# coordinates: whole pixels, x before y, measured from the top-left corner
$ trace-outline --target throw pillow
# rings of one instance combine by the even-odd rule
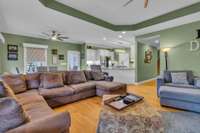
[[[85,75],[83,71],[69,71],[67,77],[68,75],[68,84],[75,84],[82,83],[87,81]]]
[[[0,98],[7,96],[6,95],[5,88],[2,82],[0,82]]]
[[[27,90],[26,84],[24,76],[20,74],[21,75],[4,75],[2,78],[5,83],[13,90],[15,94],[23,92]]]
[[[104,73],[100,72],[94,72],[93,70],[92,74],[92,78],[93,77],[95,81],[105,80]]]
[[[43,81],[40,82],[43,82],[43,87],[44,89],[48,89],[62,87],[64,86],[63,82],[63,78],[61,73],[47,73],[43,74]]]
[[[177,84],[189,84],[189,83],[187,79],[187,73],[185,72],[174,72],[176,73],[171,73],[172,81],[172,83]]]
[[[31,73],[33,74],[28,74],[25,76],[27,84],[28,89],[38,89],[40,85],[40,73]]]
[[[16,128],[17,127],[21,125],[26,121],[26,117],[24,112],[20,104],[17,103],[15,99],[8,97],[4,97],[6,98],[1,98],[0,101],[0,133],[2,133],[8,131],[10,129]]]
[[[86,79],[89,81],[89,80],[93,80],[92,74],[91,73],[93,72],[85,70],[84,72],[85,74]]]

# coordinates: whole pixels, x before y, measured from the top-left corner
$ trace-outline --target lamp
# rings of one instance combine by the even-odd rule
[[[162,51],[164,52],[165,58],[166,70],[168,70],[168,53],[170,50],[170,48],[163,48]]]

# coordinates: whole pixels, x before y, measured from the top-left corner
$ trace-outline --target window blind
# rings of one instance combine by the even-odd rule
[[[26,50],[27,54],[26,52],[27,57],[26,60],[27,63],[40,62],[45,62],[45,49],[43,48],[35,48],[27,47]]]

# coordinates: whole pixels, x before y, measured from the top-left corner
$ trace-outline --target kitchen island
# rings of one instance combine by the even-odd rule
[[[114,77],[114,81],[116,82],[120,82],[128,84],[134,84],[135,82],[135,69],[133,68],[102,68],[103,72],[105,72],[109,73],[109,75]]]

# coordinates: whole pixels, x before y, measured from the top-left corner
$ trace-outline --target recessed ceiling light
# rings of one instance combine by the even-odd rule
[[[161,42],[159,40],[155,40],[156,45],[157,44]]]
[[[124,32],[123,30],[122,34],[126,34],[125,30]]]
[[[103,39],[104,41],[107,40],[105,36]]]
[[[120,38],[124,37],[122,35],[118,35],[119,39]]]

